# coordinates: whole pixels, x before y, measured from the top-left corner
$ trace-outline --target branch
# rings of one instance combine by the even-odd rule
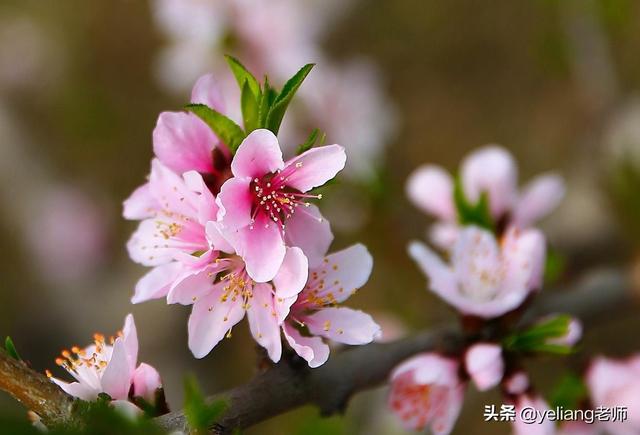
[[[27,408],[39,415],[45,425],[67,422],[72,418],[72,406],[74,399],[64,392],[44,375],[33,370],[27,366],[25,362],[16,360],[0,349],[0,389],[8,393]]]
[[[309,404],[315,404],[324,416],[343,411],[349,399],[355,393],[384,383],[395,366],[416,353],[435,350],[446,352],[461,348],[465,341],[463,334],[454,326],[445,326],[387,344],[376,343],[351,349],[332,356],[327,363],[316,369],[309,369],[304,361],[296,360],[284,361],[256,377],[248,383],[224,393],[213,396],[209,400],[225,399],[231,405],[225,415],[212,429],[215,434],[227,434],[236,429],[243,429],[290,410]],[[584,280],[574,291],[558,292],[533,307],[525,317],[531,319],[538,315],[559,312],[571,313],[584,320],[599,317],[620,306],[630,306],[631,295],[629,291],[630,285],[625,275],[611,272]],[[183,411],[165,414],[155,419],[162,427],[171,430],[189,431]]]

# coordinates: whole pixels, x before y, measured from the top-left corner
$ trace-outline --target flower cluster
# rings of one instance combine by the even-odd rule
[[[550,174],[538,177],[520,192],[517,183],[517,168],[513,158],[504,148],[488,146],[475,152],[463,161],[459,177],[453,177],[437,166],[427,165],[416,170],[407,183],[407,195],[418,207],[437,219],[428,233],[431,242],[444,253],[446,260],[424,244],[416,241],[409,243],[409,253],[429,279],[429,289],[457,311],[465,320],[463,324],[474,339],[460,353],[453,355],[423,354],[413,357],[398,367],[392,375],[389,405],[408,428],[419,429],[429,426],[434,434],[446,434],[451,431],[461,408],[465,390],[469,379],[480,392],[501,385],[506,400],[518,407],[543,402],[531,387],[519,361],[522,356],[537,352],[568,353],[581,336],[581,325],[577,320],[565,315],[554,315],[543,318],[515,332],[510,329],[521,307],[542,288],[546,257],[546,241],[543,233],[531,225],[555,208],[564,194],[564,184],[558,176]],[[489,337],[477,332],[493,330]]]
[[[246,315],[252,335],[276,363],[282,356],[282,332],[291,347],[314,368],[325,362],[330,351],[323,338],[347,344],[365,344],[379,335],[379,326],[365,313],[338,306],[368,280],[373,260],[363,245],[356,245],[334,254],[328,254],[333,237],[329,223],[311,201],[323,198],[315,190],[336,176],[345,167],[346,153],[341,145],[312,146],[295,156],[285,160],[278,138],[270,129],[245,126],[246,134],[235,148],[229,138],[223,139],[226,130],[211,126],[201,115],[188,112],[165,112],[160,115],[153,136],[155,154],[148,182],[136,190],[124,204],[124,217],[142,221],[127,245],[132,260],[152,268],[138,283],[132,301],[136,303],[166,296],[167,302],[193,306],[188,325],[190,349],[197,358],[205,357]],[[192,103],[203,105],[222,118],[226,108],[219,83],[209,75],[198,79],[192,93]],[[266,83],[259,92],[268,92]]]

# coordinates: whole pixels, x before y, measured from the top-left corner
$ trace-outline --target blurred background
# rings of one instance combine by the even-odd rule
[[[124,243],[137,225],[121,218],[121,202],[145,179],[152,154],[151,134],[160,111],[179,110],[189,99],[190,89],[198,75],[212,71],[234,89],[221,56],[232,52],[258,74],[268,73],[278,86],[305,62],[318,63],[283,125],[283,141],[293,148],[315,126],[327,132],[327,142],[346,145],[350,163],[339,183],[332,187],[320,204],[336,232],[334,250],[362,240],[374,255],[375,267],[369,283],[348,303],[371,312],[391,339],[453,318],[453,313],[425,289],[426,280],[405,253],[408,240],[424,237],[429,220],[409,203],[403,191],[407,176],[421,163],[437,163],[453,171],[466,153],[485,143],[499,143],[510,149],[519,161],[521,181],[546,170],[558,170],[567,180],[568,193],[562,207],[542,224],[564,265],[559,281],[547,291],[556,291],[599,269],[633,270],[639,243],[640,202],[636,197],[640,183],[640,3],[629,0],[547,0],[478,2],[470,0],[431,1],[291,0],[225,2],[214,0],[139,1],[123,0],[46,2],[37,0],[2,0],[0,10],[0,336],[11,335],[22,355],[38,370],[53,369],[56,376],[65,377],[53,362],[62,348],[87,344],[95,331],[110,334],[121,328],[126,313],[133,312],[138,326],[142,359],[161,372],[169,402],[176,409],[182,406],[182,375],[195,372],[205,392],[219,391],[249,380],[255,369],[255,350],[245,322],[206,359],[194,360],[187,348],[186,322],[190,309],[157,301],[134,306],[129,303],[134,285],[146,270],[128,259]],[[404,434],[385,407],[385,393],[382,389],[357,396],[344,416],[321,421],[313,408],[297,410],[247,431],[251,434]],[[624,355],[640,349],[638,315],[612,315],[608,322],[587,327],[582,354]],[[485,404],[500,402],[499,395],[470,393],[454,433],[509,433],[507,424],[479,424]],[[549,357],[532,362],[533,381],[546,393],[566,364],[562,358]],[[5,395],[0,395],[0,410],[17,414],[24,411]]]

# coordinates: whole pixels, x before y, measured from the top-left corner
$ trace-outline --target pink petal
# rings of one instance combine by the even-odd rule
[[[239,230],[238,237],[239,242],[236,248],[239,254],[245,262],[247,272],[252,279],[257,282],[266,282],[274,278],[281,266],[285,256],[286,250],[278,225],[270,221],[267,216],[263,214],[256,215],[254,227],[246,227]]]
[[[206,225],[206,232],[207,238],[212,249],[226,253],[231,254],[235,253],[235,251],[231,244],[223,237],[222,231],[220,222],[209,221]]]
[[[282,328],[285,337],[290,346],[297,354],[308,362],[309,367],[314,368],[318,367],[324,364],[328,359],[330,352],[329,346],[324,343],[320,337],[307,337],[303,336],[293,327],[289,324],[285,323]]]
[[[123,340],[125,348],[129,362],[130,371],[133,372],[137,363],[139,343],[138,342],[137,331],[134,319],[132,314],[128,314],[125,319],[125,323],[122,331],[124,335],[120,338]]]
[[[425,245],[419,242],[414,241],[410,243],[408,251],[410,255],[429,279],[429,289],[449,303],[453,303],[458,292],[458,285],[453,271],[432,251]]]
[[[196,82],[192,90],[191,98],[191,102],[195,104],[204,104],[211,108],[212,108],[221,113],[225,113],[225,107],[223,94],[219,82],[215,79],[213,74],[207,74],[200,77]]]
[[[487,300],[497,293],[500,285],[501,269],[501,260],[500,249],[493,234],[477,227],[466,227],[461,233],[458,243],[454,247],[451,260],[452,266],[458,278],[459,285],[467,291],[473,292],[472,298],[476,300]]]
[[[290,312],[291,308],[298,298],[298,295],[293,296],[289,297],[282,297],[275,295],[274,304],[275,309],[278,319],[279,323],[281,323],[286,319]]]
[[[457,240],[460,232],[461,227],[457,223],[439,222],[435,222],[430,228],[428,232],[428,239],[438,248],[447,252],[451,251]]]
[[[217,270],[213,267],[204,267],[204,268],[188,271],[182,274],[177,278],[174,281],[167,296],[167,303],[172,304],[176,303],[184,305],[190,305],[210,292],[217,275]]]
[[[282,175],[286,174],[286,185],[300,191],[305,192],[321,185],[332,179],[344,168],[346,161],[346,154],[343,146],[337,145],[330,145],[320,147],[312,148],[300,155],[288,161]]]
[[[464,192],[472,203],[478,202],[483,191],[489,195],[489,202],[492,215],[497,218],[512,208],[517,196],[517,167],[510,153],[503,148],[496,146],[487,146],[474,152],[465,159],[461,166],[461,175]]]
[[[153,299],[161,298],[167,295],[170,286],[177,277],[182,267],[180,263],[174,261],[154,268],[142,277],[137,283],[135,289],[135,293],[131,300],[133,304],[144,302]]]
[[[456,212],[453,200],[453,181],[449,173],[438,166],[432,165],[424,165],[412,173],[407,183],[407,194],[410,200],[420,209],[445,221],[454,221],[456,218]]]
[[[517,371],[505,379],[504,385],[504,389],[510,394],[515,395],[519,395],[524,393],[530,386],[530,382],[527,374],[523,371]]]
[[[134,389],[133,393],[135,397],[141,397],[153,404],[155,399],[155,395],[157,390],[162,387],[162,384],[160,376],[157,370],[153,367],[145,363],[141,363],[136,369],[133,375],[133,385]]]
[[[211,128],[195,115],[191,113],[179,112],[162,112],[159,117],[153,133],[153,143],[154,153],[163,164],[180,175],[188,171],[193,170],[204,173],[213,172],[213,163],[212,152],[218,141]]]
[[[273,362],[277,362],[281,359],[282,350],[280,334],[280,329],[277,314],[275,310],[272,289],[269,284],[256,284],[253,291],[253,296],[249,302],[249,306],[247,313],[249,324],[252,335],[257,342],[267,350],[269,356]]]
[[[281,266],[277,273],[273,279],[273,283],[278,297],[285,298],[291,297],[297,295],[303,288],[307,282],[308,274],[308,262],[306,257],[300,248],[295,247],[293,248],[287,248],[285,256]]]
[[[109,404],[122,415],[132,420],[139,418],[144,412],[134,404],[126,400],[114,400]]]
[[[392,380],[410,371],[416,383],[425,384],[438,383],[444,385],[452,385],[458,382],[458,365],[457,361],[434,353],[422,353],[410,358],[399,365],[394,369],[391,375]]]
[[[219,208],[211,191],[206,185],[200,173],[194,171],[184,172],[183,177],[185,183],[189,189],[199,194],[199,197],[197,203],[197,214],[199,223],[204,226],[210,221],[216,221]]]
[[[315,205],[311,204],[310,206],[298,209],[286,222],[285,239],[288,246],[295,246],[301,248],[308,260],[309,267],[315,267],[320,264],[328,250],[333,238],[329,222],[322,216],[319,210]]]
[[[145,183],[134,191],[128,199],[123,202],[123,218],[131,220],[141,220],[153,216],[160,207],[160,205],[151,192],[149,183]]]
[[[547,215],[556,208],[563,198],[565,194],[565,187],[563,179],[559,176],[554,174],[549,174],[537,177],[528,184],[518,200],[514,210],[513,223],[520,228],[524,228],[533,224],[538,220]]]
[[[223,184],[217,198],[217,203],[220,208],[218,214],[218,219],[221,223],[223,231],[232,231],[249,225],[251,221],[252,201],[252,197],[250,191],[250,180],[246,178],[231,178]]]
[[[191,218],[197,219],[198,195],[188,188],[182,177],[178,175],[168,168],[159,159],[153,159],[151,172],[149,178],[149,182],[152,195],[158,200],[163,210],[168,210],[175,214],[179,214]]]
[[[306,324],[312,334],[322,336],[341,343],[352,345],[368,344],[381,334],[379,325],[374,322],[371,316],[361,311],[354,310],[344,307],[338,308],[325,308],[311,315],[306,317]]]
[[[64,391],[71,396],[76,397],[82,400],[91,401],[96,400],[98,396],[101,391],[96,390],[90,386],[83,383],[77,382],[68,383],[64,381],[60,380],[56,378],[50,378],[50,380],[60,387]]]
[[[501,346],[490,343],[477,343],[470,347],[465,354],[465,364],[467,372],[471,377],[479,391],[485,391],[498,385],[502,379],[504,372],[504,362],[502,356],[502,350]]]
[[[244,317],[245,311],[242,306],[244,301],[240,300],[233,301],[231,297],[222,300],[224,283],[215,286],[211,294],[200,299],[194,304],[188,323],[189,343],[189,347],[196,358],[203,358],[223,339],[230,329]]]
[[[512,293],[523,288],[527,291],[540,289],[542,285],[546,255],[546,243],[544,235],[541,231],[533,229],[520,231],[510,228],[503,237],[502,248],[506,268],[504,283],[505,288],[510,288]]]
[[[276,137],[271,131],[264,129],[258,129],[249,134],[240,145],[235,155],[231,164],[232,174],[237,177],[261,178],[267,174],[273,173],[284,167],[280,146]]]
[[[344,301],[367,282],[371,273],[373,265],[373,260],[365,245],[357,244],[325,257],[319,266],[312,269],[305,291],[313,291],[315,296],[321,298],[327,297],[340,303]]]
[[[176,221],[163,215],[153,219],[148,219],[141,222],[138,228],[131,237],[127,244],[128,253],[132,260],[146,266],[159,266],[170,262],[174,259],[176,254],[182,250],[192,252],[209,248],[204,234],[200,235],[195,234],[190,224],[182,221]],[[186,236],[183,240],[182,236]]]
[[[111,357],[101,379],[102,390],[115,400],[122,399],[127,399],[131,384],[132,374],[126,348],[125,341],[119,338],[115,341]]]

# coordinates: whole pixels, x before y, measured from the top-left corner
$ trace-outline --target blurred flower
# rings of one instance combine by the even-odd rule
[[[285,246],[299,246],[308,258],[311,266],[317,265],[321,260],[331,241],[329,224],[307,200],[322,196],[305,193],[329,181],[344,167],[346,159],[345,151],[339,144],[313,148],[284,163],[277,138],[268,130],[260,129],[251,132],[238,148],[231,166],[233,177],[223,185],[217,199],[220,209],[218,216],[224,236],[245,261],[248,274],[256,281],[264,282],[272,279],[279,268],[285,253]]]
[[[596,358],[591,364],[586,374],[586,381],[590,394],[592,404],[595,408],[601,407],[609,408],[626,407],[628,415],[628,420],[623,422],[615,421],[605,421],[601,422],[604,429],[610,434],[634,434],[640,432],[640,355],[636,355],[626,360],[618,360],[602,357]]]
[[[476,343],[467,350],[464,358],[466,371],[470,376],[479,391],[485,391],[494,387],[500,383],[504,374],[504,362],[502,356],[502,349],[500,345],[491,343]]]
[[[413,357],[400,365],[392,372],[389,405],[392,410],[401,420],[406,429],[423,430],[428,426],[433,434],[440,435],[445,435],[451,432],[462,407],[464,396],[465,383],[459,378],[458,373],[459,366],[457,361],[431,353],[425,353]]]
[[[572,347],[579,342],[582,337],[583,328],[581,322],[577,318],[571,317],[568,326],[566,334],[560,337],[552,338],[548,339],[547,342],[549,344]],[[552,314],[553,315],[548,315],[540,319],[536,324],[543,324],[551,320],[557,316]]]
[[[49,186],[46,195],[40,195],[40,201],[35,205],[37,212],[31,219],[30,225],[39,231],[28,231],[25,235],[36,264],[46,278],[60,283],[64,285],[79,281],[93,275],[105,259],[109,226],[106,215],[93,198],[86,193],[72,186],[59,185],[54,187]]]
[[[157,390],[161,388],[161,381],[158,372],[148,364],[142,363],[136,367],[138,354],[138,337],[133,317],[130,313],[126,318],[123,330],[107,344],[104,337],[100,334],[94,334],[94,344],[82,349],[75,347],[70,351],[64,350],[61,357],[55,362],[62,367],[78,381],[69,383],[50,376],[51,380],[72,396],[89,401],[97,399],[99,394],[106,393],[115,401],[125,401],[139,396],[153,405]]]
[[[364,245],[357,244],[338,252],[327,255],[319,265],[310,269],[309,278],[302,292],[292,299],[296,301],[291,307],[291,311],[282,327],[286,339],[293,349],[313,367],[317,367],[325,363],[329,355],[329,347],[323,342],[322,337],[341,343],[352,345],[370,344],[381,332],[380,326],[374,322],[370,315],[357,310],[337,306],[351,296],[355,291],[366,283],[372,271],[373,259]],[[307,328],[302,333],[301,328]]]
[[[528,375],[523,371],[516,371],[504,379],[504,387],[506,392],[512,395],[521,395],[529,389],[530,383]]]
[[[506,228],[512,225],[525,230],[553,210],[564,196],[565,187],[561,178],[557,175],[549,174],[536,177],[519,193],[517,182],[517,167],[510,153],[503,148],[496,146],[486,146],[472,153],[462,163],[460,171],[460,185],[462,192],[470,203],[475,204],[479,202],[483,194],[487,195],[489,210],[494,223],[500,228]],[[443,169],[435,165],[425,165],[415,170],[407,182],[407,194],[411,201],[419,208],[438,219],[431,230],[431,241],[439,247],[448,250],[453,246],[458,235],[458,218],[454,196],[455,183],[453,178]]]
[[[409,254],[417,263],[430,280],[430,289],[463,314],[489,318],[498,317],[519,307],[533,289],[538,289],[541,284],[545,253],[545,240],[541,232],[534,230],[519,231],[511,228],[499,242],[490,232],[471,226],[463,228],[451,252],[451,265],[447,265],[432,251],[422,243],[414,241],[409,245]]]
[[[515,401],[516,411],[515,420],[512,425],[514,431],[514,435],[556,435],[555,422],[547,418],[541,419],[537,416],[537,412],[543,412],[550,409],[542,397],[535,395],[523,394],[516,397]],[[522,418],[522,409],[526,409],[525,413],[526,421]]]

